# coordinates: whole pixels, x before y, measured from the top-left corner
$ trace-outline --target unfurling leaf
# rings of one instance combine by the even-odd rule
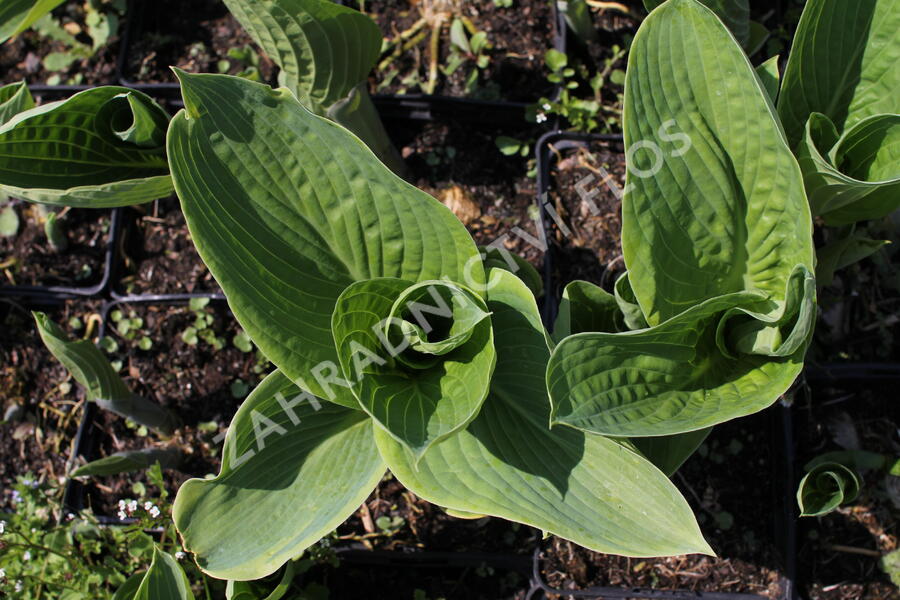
[[[834,510],[843,504],[853,501],[859,493],[860,482],[858,477],[853,470],[841,464],[833,462],[824,462],[815,466],[804,476],[799,485],[797,499],[802,516],[822,516]]]
[[[164,145],[168,116],[151,98],[137,91],[119,87],[101,87],[83,91],[66,100],[50,103],[18,113],[0,127],[0,193],[40,203],[95,208],[125,206],[147,202],[171,194],[172,184],[168,172]]]

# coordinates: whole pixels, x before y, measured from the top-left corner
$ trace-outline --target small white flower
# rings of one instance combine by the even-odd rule
[[[71,521],[75,519],[75,515],[72,513],[68,513],[66,518],[67,518],[68,521]]]
[[[32,556],[30,552],[26,550],[23,555],[23,560],[27,562],[31,560]]]
[[[150,511],[152,506],[153,506],[152,502],[147,501],[147,502],[144,503],[143,507],[145,511]]]
[[[181,551],[177,551],[175,554],[175,556],[176,560],[180,560],[179,561],[184,559],[186,555],[185,553]]]
[[[22,580],[18,580],[15,584],[15,590],[18,594],[22,592],[24,588],[24,584]]]
[[[0,569],[0,579],[4,579],[6,576],[6,574],[5,569],[1,568]]]
[[[118,504],[118,508],[121,510],[125,510],[126,508],[126,504],[125,500],[119,500]]]
[[[133,500],[128,503],[127,508],[128,512],[131,513],[135,512],[138,508],[138,502],[135,500]]]
[[[7,521],[0,520],[0,535],[1,535],[5,532],[6,522]]]
[[[552,106],[548,103],[546,103],[542,105],[542,108],[546,111],[550,111],[552,108]]]
[[[155,518],[159,517],[160,513],[159,507],[153,506],[152,507],[149,511],[150,516],[155,519]]]
[[[547,121],[548,119],[547,115],[542,112],[540,112],[536,114],[536,119],[535,119],[537,123],[543,123]]]
[[[118,514],[118,518],[121,520],[125,520],[127,517],[127,515],[125,511],[124,510],[120,510],[117,514]]]
[[[24,500],[23,499],[21,495],[18,491],[19,490],[13,490],[12,495],[12,502],[15,503],[20,503]]]

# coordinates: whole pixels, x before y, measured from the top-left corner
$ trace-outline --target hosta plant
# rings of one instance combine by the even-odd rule
[[[637,34],[630,55],[626,83],[624,136],[629,158],[623,207],[622,244],[627,273],[616,283],[614,296],[581,281],[568,286],[556,335],[563,338],[550,359],[547,380],[552,403],[551,422],[594,434],[659,440],[660,436],[681,436],[670,441],[692,451],[700,431],[721,422],[762,410],[788,388],[800,372],[816,314],[812,225],[800,172],[767,94],[746,57],[716,15],[694,0],[671,0],[652,12]]]
[[[626,136],[630,157],[623,237],[628,273],[612,296],[584,282],[569,287],[555,343],[541,324],[533,292],[515,273],[518,265],[481,252],[450,211],[388,170],[363,143],[342,127],[312,113],[290,92],[227,76],[179,74],[186,108],[172,120],[167,140],[172,177],[197,249],[221,286],[238,321],[277,369],[249,395],[229,427],[220,475],[187,482],[178,493],[173,517],[184,542],[204,570],[216,577],[246,580],[268,575],[348,517],[389,470],[413,492],[457,515],[491,515],[522,522],[596,550],[636,557],[710,551],[684,499],[666,477],[716,423],[760,410],[775,401],[798,374],[812,329],[815,295],[811,222],[800,173],[765,90],[735,39],[712,12],[694,0],[672,0],[649,16],[634,42],[628,76]]]
[[[366,498],[388,469],[416,494],[460,514],[490,514],[530,524],[599,550],[637,556],[709,551],[684,500],[662,472],[629,445],[570,429],[549,430],[550,407],[543,378],[551,350],[532,291],[513,273],[498,267],[485,272],[481,254],[460,222],[442,204],[396,177],[356,138],[341,127],[306,110],[291,93],[231,77],[180,74],[186,109],[173,119],[168,138],[168,152],[175,185],[197,249],[224,290],[234,314],[257,345],[278,368],[245,400],[228,431],[221,473],[214,479],[188,481],[179,491],[173,516],[185,543],[203,569],[217,577],[244,580],[267,575],[346,519]]]
[[[900,208],[900,42],[900,3],[896,0],[867,0],[856,2],[837,0],[810,0],[805,6],[792,47],[778,99],[778,109],[790,142],[795,149],[802,168],[813,213],[821,216],[828,225],[846,225],[862,220],[880,218]]]

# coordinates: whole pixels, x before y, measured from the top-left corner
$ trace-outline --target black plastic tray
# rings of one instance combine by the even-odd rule
[[[82,287],[70,286],[0,285],[0,296],[35,297],[49,296],[66,298],[79,297],[93,297],[105,295],[110,285],[111,274],[122,224],[122,209],[117,208],[111,210],[110,226],[102,266],[103,272],[100,281],[94,285]],[[96,210],[94,209],[77,209],[81,210]],[[98,214],[103,211],[97,210]]]

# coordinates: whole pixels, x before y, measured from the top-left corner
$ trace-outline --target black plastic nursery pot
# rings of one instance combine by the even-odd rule
[[[60,279],[55,262],[69,261],[60,268],[67,270],[65,278],[77,281],[78,273],[72,272],[75,267],[80,267],[82,274],[87,268],[90,272],[86,279],[90,281],[83,286],[76,283],[65,285],[41,285],[37,283],[28,285],[12,284],[5,276],[0,288],[0,296],[30,297],[47,295],[65,297],[73,296],[80,297],[102,296],[108,289],[122,221],[122,209],[103,210],[99,209],[73,209],[69,214],[74,214],[77,221],[76,232],[79,238],[66,249],[52,250],[46,241],[42,227],[35,223],[28,224],[22,234],[29,237],[22,242],[27,246],[17,249],[22,253],[27,251],[33,255],[37,247],[43,248],[39,257],[48,264],[41,264],[44,273],[36,277],[37,281],[51,281]],[[61,221],[64,227],[69,227],[73,217]],[[24,208],[30,208],[29,203],[19,201],[18,205]],[[12,247],[9,252],[15,258],[16,247]],[[108,218],[106,225],[101,221]]]
[[[445,117],[450,117],[484,123],[522,123],[526,118],[526,109],[538,101],[539,97],[526,101],[486,100],[463,97],[417,93],[399,94],[384,94],[376,93],[371,97],[383,118],[405,118],[423,120]],[[157,16],[158,7],[146,0],[130,0],[120,48],[117,70],[120,84],[156,96],[171,98],[180,97],[180,85],[172,80],[164,81],[145,82],[134,72],[135,52],[145,53],[143,49],[138,47],[141,39],[147,35],[159,37],[163,34],[154,33],[149,21]],[[555,2],[549,2],[552,10],[553,33],[550,46],[565,54],[567,41],[567,33],[564,19],[557,9]],[[272,85],[277,85],[276,68],[272,65],[267,65],[262,74],[263,80]],[[556,83],[549,92],[548,97],[555,100],[561,91]],[[238,25],[241,43],[249,42],[249,38]],[[335,0],[339,5],[354,6],[353,2]],[[145,44],[148,54],[153,54],[153,44]],[[167,41],[172,34],[166,33],[160,40]],[[171,17],[167,16],[164,22],[169,23]],[[211,69],[204,72],[215,72]]]
[[[716,563],[703,559],[677,564],[694,576],[669,577],[665,574],[680,570],[662,560],[621,559],[590,553],[573,555],[568,563],[560,559],[560,545],[543,546],[535,552],[531,597],[568,598],[703,598],[715,600],[761,598],[791,599],[795,598],[796,540],[793,427],[790,405],[782,403],[751,417],[717,426],[699,451],[673,477],[691,503],[705,533],[715,549],[728,562]],[[545,306],[544,321],[551,324],[565,283],[583,278],[609,290],[623,267],[619,242],[621,189],[624,185],[624,148],[622,136],[551,132],[542,137],[536,147],[538,187],[537,204],[547,249],[544,258],[544,286],[550,301]],[[739,508],[747,482],[722,465],[734,461],[748,461],[747,447],[765,455],[765,465],[754,465],[754,477],[764,482],[755,504],[766,507],[748,519]],[[744,578],[750,592],[741,589],[742,585],[716,575],[722,568],[737,569],[735,578]],[[666,590],[652,580],[671,582]],[[748,530],[752,539],[740,539]],[[629,585],[632,580],[650,583]],[[700,574],[709,580],[704,587]]]

